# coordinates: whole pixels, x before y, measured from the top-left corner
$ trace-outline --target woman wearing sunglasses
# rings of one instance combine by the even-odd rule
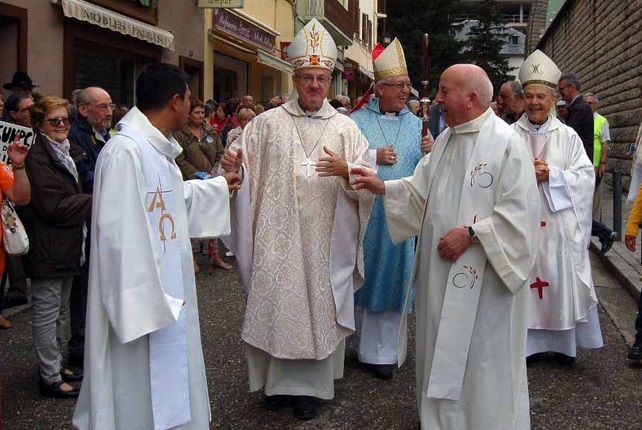
[[[40,381],[39,388],[41,394],[51,397],[77,397],[82,373],[63,368],[61,351],[63,332],[72,281],[79,273],[84,257],[84,244],[92,203],[91,195],[81,193],[76,166],[69,152],[70,111],[67,101],[56,97],[44,96],[31,107],[31,118],[38,134],[25,162],[27,175],[31,184],[31,202],[19,212],[30,240],[30,250],[24,259],[26,275],[31,278],[33,310],[32,317],[32,336],[39,364]]]

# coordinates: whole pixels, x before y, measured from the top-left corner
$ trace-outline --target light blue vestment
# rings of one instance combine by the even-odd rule
[[[365,282],[355,296],[355,304],[374,312],[393,309],[399,312],[403,311],[406,290],[413,265],[415,240],[411,239],[393,246],[386,223],[383,201],[383,196],[379,195],[375,199],[364,241]],[[405,108],[395,117],[385,116],[381,113],[377,99],[373,99],[365,108],[354,113],[350,116],[357,124],[369,143],[371,150],[382,148],[388,145],[394,145],[397,156],[397,163],[393,165],[379,165],[377,175],[384,180],[399,179],[413,174],[415,167],[423,155],[420,148],[422,121]]]

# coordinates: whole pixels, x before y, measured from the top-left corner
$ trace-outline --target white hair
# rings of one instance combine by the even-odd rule
[[[375,81],[375,88],[377,88],[381,86],[382,85],[387,84],[391,81],[390,80],[389,78],[385,79],[380,79]]]

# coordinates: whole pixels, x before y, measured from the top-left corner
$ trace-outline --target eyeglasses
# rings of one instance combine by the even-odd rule
[[[404,82],[400,83],[393,84],[389,83],[383,83],[380,85],[387,87],[393,87],[400,91],[406,88],[410,89],[412,86],[413,85],[409,82],[405,83]]]
[[[97,107],[98,110],[103,112],[109,110],[113,110],[117,107],[116,106],[115,104],[108,104],[105,103],[97,105],[93,104]]]
[[[52,126],[57,126],[61,124],[64,126],[68,126],[70,123],[70,119],[67,117],[59,117],[55,118],[51,118],[44,120],[46,121]]]
[[[306,75],[301,76],[299,75],[295,75],[296,78],[300,80],[305,84],[310,84],[314,81],[316,80],[319,84],[323,85],[328,83],[331,81],[331,77],[323,76],[318,76],[318,77]]]

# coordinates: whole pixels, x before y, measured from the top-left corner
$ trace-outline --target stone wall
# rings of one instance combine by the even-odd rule
[[[594,92],[600,97],[601,108],[597,111],[608,118],[613,143],[608,164],[609,171],[623,170],[628,178],[631,162],[627,155],[628,145],[634,141],[642,116],[642,102],[640,91],[642,68],[642,0],[567,0],[537,46],[554,60],[563,73],[574,73],[579,77],[582,83],[581,93]]]
[[[526,52],[529,53],[533,52],[536,48],[545,28],[548,3],[548,0],[535,0],[531,5],[528,21],[526,43]]]

